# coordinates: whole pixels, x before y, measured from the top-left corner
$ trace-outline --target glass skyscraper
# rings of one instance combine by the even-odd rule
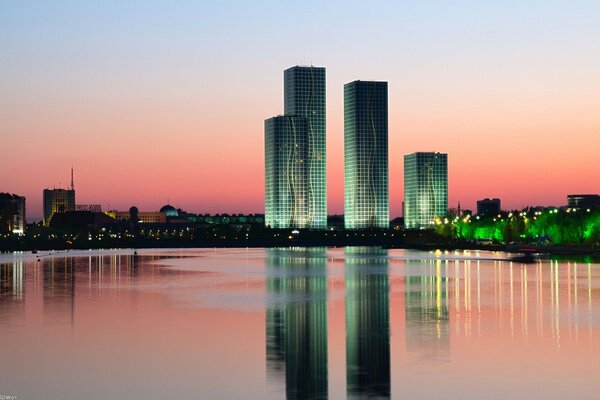
[[[436,217],[443,217],[447,214],[448,206],[448,183],[447,154],[428,152],[418,152],[404,156],[404,222],[406,228],[412,228],[423,229],[433,227]]]
[[[346,229],[383,228],[389,228],[388,179],[388,93],[387,82],[355,81],[344,85],[344,158],[345,186],[344,219]]]
[[[265,120],[265,225],[272,228],[307,228],[311,226],[310,212],[309,173],[309,138],[308,119],[303,117],[283,116],[278,116]]]
[[[325,229],[327,225],[326,161],[326,71],[324,67],[304,66],[294,66],[284,71],[284,115],[308,118],[308,149],[307,158],[309,179],[306,193],[309,206],[306,217],[308,221],[307,227],[314,229]]]

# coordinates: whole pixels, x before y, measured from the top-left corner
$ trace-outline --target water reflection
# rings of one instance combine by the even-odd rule
[[[346,298],[346,367],[347,393],[349,398],[390,398],[390,350],[389,287],[387,250],[375,248],[362,248],[347,248],[345,252],[346,262],[345,276]]]
[[[273,379],[280,379],[285,374],[285,390],[287,399],[327,399],[328,393],[327,305],[327,279],[326,272],[327,260],[325,247],[312,249],[268,249],[266,257],[266,286],[268,303],[266,313],[266,334],[267,374]]]
[[[406,343],[408,351],[418,352],[425,357],[429,358],[446,359],[449,353],[450,345],[450,331],[449,327],[450,317],[448,303],[448,290],[447,265],[440,260],[425,260],[418,262],[407,262],[407,266],[419,269],[420,276],[406,276],[405,281],[406,288],[405,293]]]
[[[247,398],[251,399],[348,398],[459,398],[463,399],[550,398],[594,398],[600,390],[597,374],[600,355],[600,264],[551,260],[525,265],[483,255],[479,258],[418,252],[364,248],[307,249],[143,250],[140,255],[87,252],[23,258],[15,254],[0,260],[0,359],[10,361],[0,375],[0,387],[8,388],[21,398],[79,399],[104,398]],[[254,304],[243,308],[239,298]]]

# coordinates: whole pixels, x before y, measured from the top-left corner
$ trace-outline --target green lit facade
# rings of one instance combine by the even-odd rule
[[[388,176],[388,91],[387,82],[361,81],[355,81],[344,85],[344,181],[345,187],[344,213],[345,229],[389,228]]]
[[[448,206],[448,179],[447,154],[428,152],[418,152],[404,156],[404,219],[405,227],[409,229],[420,229],[433,228],[436,217],[443,217],[447,214]]]
[[[308,184],[306,193],[308,204],[307,223],[306,227],[313,229],[325,229],[327,225],[326,161],[326,71],[324,67],[306,66],[294,66],[284,71],[284,115],[302,117],[308,119],[308,145],[307,160]]]
[[[279,116],[265,120],[265,225],[272,228],[307,228],[311,226],[310,211],[310,199],[309,162],[308,158],[309,148],[309,142],[308,119],[301,117]]]

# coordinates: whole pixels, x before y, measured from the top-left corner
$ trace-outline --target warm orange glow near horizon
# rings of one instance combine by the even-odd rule
[[[42,189],[69,183],[69,169],[74,165],[77,202],[124,210],[135,204],[141,210],[155,211],[168,202],[187,211],[201,213],[264,213],[263,120],[282,112],[283,69],[302,62],[304,56],[327,68],[328,214],[343,214],[343,84],[359,78],[389,81],[389,125],[390,217],[401,216],[403,196],[403,155],[416,151],[436,151],[449,153],[449,206],[474,209],[477,198],[500,197],[504,208],[517,209],[530,205],[564,205],[568,193],[600,193],[600,112],[600,66],[596,56],[600,37],[594,4],[566,10],[559,4],[542,8],[456,4],[446,10],[390,5],[373,15],[355,4],[345,7],[346,18],[339,18],[339,7],[321,4],[323,19],[311,20],[308,36],[299,41],[296,27],[307,27],[302,9],[273,35],[266,21],[273,22],[274,10],[240,4],[225,11],[214,5],[184,13],[175,8],[149,7],[142,10],[118,4],[99,6],[10,5],[0,22],[0,37],[11,38],[0,43],[5,58],[0,101],[0,140],[3,151],[0,172],[0,191],[26,195],[28,220],[41,218]],[[368,35],[347,24],[351,16],[365,18],[374,28]],[[178,29],[163,24],[167,17],[178,22]],[[356,57],[358,48],[366,48],[364,57]],[[139,23],[126,17],[140,13]],[[388,18],[402,16],[402,25]]]

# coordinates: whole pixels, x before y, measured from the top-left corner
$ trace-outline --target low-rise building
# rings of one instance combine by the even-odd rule
[[[0,193],[0,232],[9,232],[15,234],[23,235],[25,231],[26,221],[26,201],[25,197],[7,193]]]

